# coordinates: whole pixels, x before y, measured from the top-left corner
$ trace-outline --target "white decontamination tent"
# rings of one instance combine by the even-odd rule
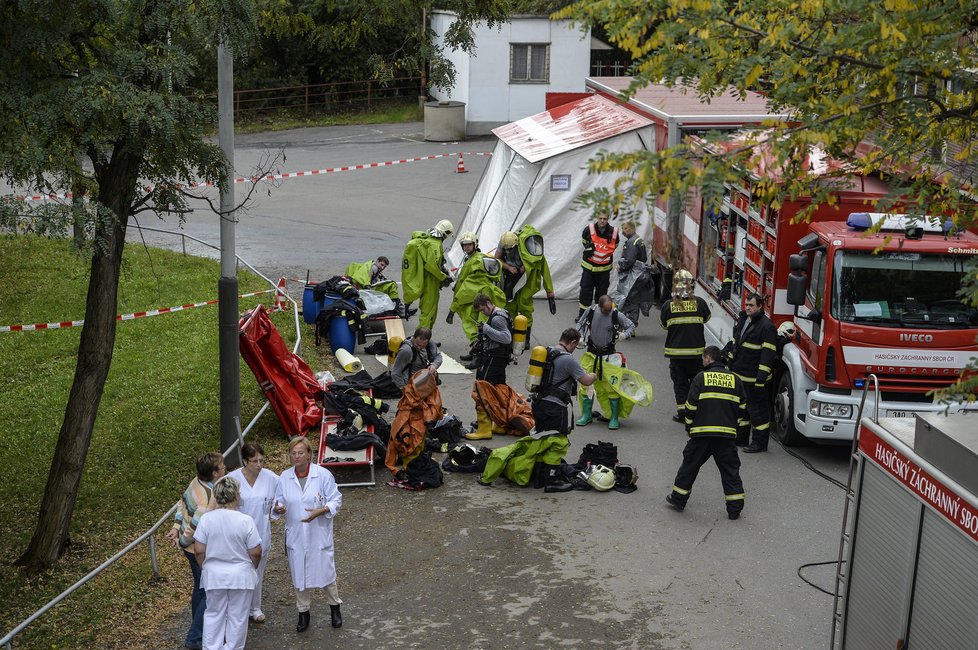
[[[580,281],[581,233],[590,220],[592,214],[575,209],[574,200],[578,195],[600,187],[612,188],[615,174],[587,174],[586,162],[600,152],[620,153],[655,149],[654,123],[631,110],[598,95],[593,95],[497,128],[492,131],[499,139],[457,233],[472,231],[478,235],[482,252],[493,251],[500,235],[507,230],[515,231],[525,224],[533,225],[543,233],[545,248],[558,299],[577,298]],[[640,206],[638,233],[648,243],[651,232],[651,223],[644,205]],[[457,266],[462,256],[457,241],[447,255],[453,266]]]

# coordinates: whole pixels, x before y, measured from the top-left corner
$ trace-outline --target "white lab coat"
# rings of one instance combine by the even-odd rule
[[[301,590],[326,587],[336,581],[332,520],[342,504],[342,496],[331,473],[327,469],[312,463],[303,490],[293,468],[286,469],[280,476],[276,500],[287,508],[286,516],[286,547],[294,588]],[[329,512],[308,523],[301,521],[309,515],[307,509],[320,508],[325,506],[329,508]]]
[[[240,500],[237,510],[249,516],[255,521],[261,540],[263,555],[267,554],[271,545],[271,533],[270,514],[277,491],[279,478],[272,470],[263,468],[260,472],[254,486],[250,485],[245,477],[242,469],[231,471],[230,476],[236,479],[240,486]]]

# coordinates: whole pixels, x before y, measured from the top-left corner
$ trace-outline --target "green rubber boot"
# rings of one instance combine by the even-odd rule
[[[581,417],[574,422],[578,426],[585,426],[591,423],[593,419],[592,414],[593,398],[582,398],[582,410]]]
[[[608,430],[616,430],[620,428],[619,416],[620,404],[620,399],[611,399],[609,402],[611,413],[608,425]]]

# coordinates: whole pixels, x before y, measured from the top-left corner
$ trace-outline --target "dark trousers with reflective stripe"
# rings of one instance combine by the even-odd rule
[[[753,440],[749,441],[738,436],[738,442],[745,444],[749,442],[763,449],[768,448],[770,423],[770,397],[766,386],[756,386],[747,382],[745,389],[747,396],[746,407],[753,432]]]
[[[680,505],[685,505],[700,469],[704,463],[712,457],[720,473],[727,511],[733,513],[739,513],[744,508],[744,494],[743,485],[739,474],[740,462],[734,439],[729,437],[711,437],[697,436],[689,439],[683,451],[683,461],[676,475],[673,490],[673,500]]]
[[[610,274],[610,266],[608,271],[592,271],[582,267],[582,274],[580,286],[579,301],[580,309],[582,311],[592,304],[596,303],[599,297],[608,293],[611,272]]]
[[[682,407],[686,402],[690,386],[693,379],[697,374],[703,370],[703,365],[701,355],[686,357],[670,357],[669,362],[670,377],[673,383],[674,392],[677,406],[677,412],[682,413]]]

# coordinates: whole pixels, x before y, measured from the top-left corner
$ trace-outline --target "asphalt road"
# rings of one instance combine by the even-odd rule
[[[316,596],[311,630],[296,636],[294,603],[280,543],[275,544],[265,589],[267,623],[251,627],[248,648],[484,648],[789,649],[827,648],[833,598],[804,583],[797,574],[800,565],[836,559],[844,491],[811,471],[772,441],[770,453],[742,456],[747,505],[741,520],[727,521],[717,469],[705,465],[684,513],[676,513],[663,504],[681,459],[686,434],[671,420],[674,404],[658,323],[642,318],[636,338],[619,345],[629,364],[652,382],[657,396],[652,408],[637,409],[616,433],[597,423],[574,430],[569,460],[575,461],[585,443],[603,440],[617,443],[621,461],[638,467],[640,488],[633,494],[582,492],[552,495],[500,481],[488,488],[477,485],[472,475],[447,474],[443,488],[416,493],[387,488],[387,470],[378,470],[378,488],[344,488],[344,505],[336,521],[337,561],[345,622],[340,631],[329,628],[327,606]],[[466,155],[467,174],[455,174],[455,157],[288,180],[260,190],[237,226],[237,253],[269,275],[321,279],[342,271],[348,263],[388,254],[395,269],[408,234],[446,217],[459,224],[487,158]],[[307,129],[237,139],[237,172],[245,176],[266,152],[284,151],[283,173],[393,160],[447,152],[489,152],[491,140],[442,145],[422,142],[422,124]],[[532,334],[533,344],[552,344],[576,314],[576,304],[562,301],[555,317],[539,302]],[[466,422],[474,418],[470,375],[443,375],[443,403]],[[810,447],[799,450],[817,469],[844,482],[849,462],[845,448]],[[457,358],[467,347],[459,327],[443,323],[450,297],[445,290],[434,335],[445,353]],[[185,232],[216,244],[219,237],[216,217],[203,212],[189,217]],[[805,568],[805,577],[826,589],[833,589],[834,565]],[[185,617],[161,630],[161,643],[168,648],[181,645]],[[523,387],[526,359],[509,369],[510,385]],[[146,234],[148,242],[178,246],[172,238]],[[370,373],[381,372],[381,365],[361,354]],[[488,446],[500,446],[511,440],[497,437]]]

